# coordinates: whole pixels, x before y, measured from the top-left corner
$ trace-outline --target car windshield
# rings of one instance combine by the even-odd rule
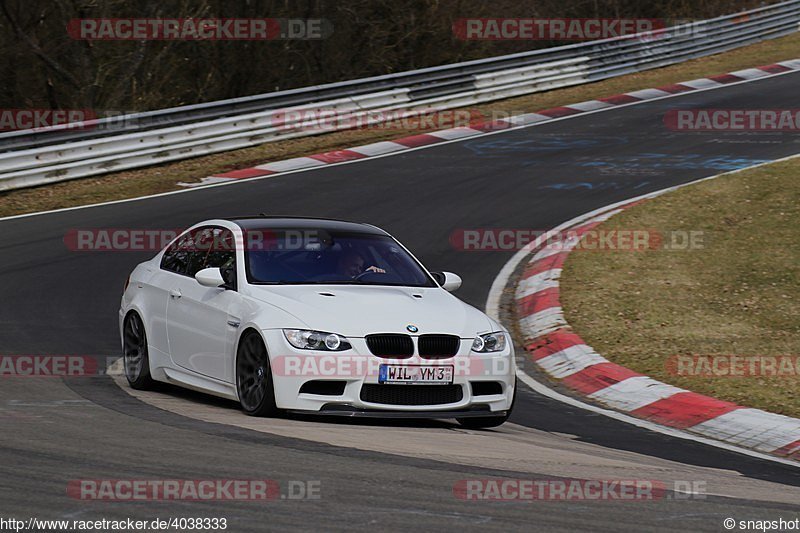
[[[245,250],[248,281],[255,284],[351,284],[432,287],[436,285],[417,262],[391,237],[365,233],[301,229],[282,229],[278,230],[245,230],[246,245]]]

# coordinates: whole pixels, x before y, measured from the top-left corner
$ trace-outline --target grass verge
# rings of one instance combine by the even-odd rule
[[[587,343],[609,360],[667,383],[732,402],[800,418],[800,196],[800,157],[790,160],[689,186],[629,209],[601,225],[600,230],[653,229],[663,232],[702,232],[693,249],[603,253],[575,252],[569,256],[562,276],[561,297],[568,321]]]
[[[401,137],[405,135],[420,133],[431,129],[382,129],[378,128],[343,131],[318,136],[268,143],[254,147],[139,169],[33,188],[0,193],[0,217],[135,197],[182,189],[177,182],[195,182],[209,175],[279,160]],[[800,47],[800,33],[790,36],[749,46],[736,50],[668,67],[584,85],[495,102],[470,108],[474,112],[490,117],[493,113],[520,114],[651,87],[659,86],[796,58]]]

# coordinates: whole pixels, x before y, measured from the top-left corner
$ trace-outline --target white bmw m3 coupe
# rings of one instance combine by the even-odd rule
[[[152,259],[138,265],[130,275],[123,294],[119,316],[126,377],[133,389],[148,389],[161,381],[238,401],[248,415],[273,416],[286,412],[355,416],[425,418],[454,418],[468,428],[500,426],[510,415],[515,395],[514,349],[505,327],[450,294],[462,283],[456,274],[429,272],[393,237],[375,226],[334,220],[262,217],[207,220],[188,229]]]

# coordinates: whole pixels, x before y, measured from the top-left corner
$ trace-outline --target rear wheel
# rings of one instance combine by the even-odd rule
[[[252,416],[268,417],[280,414],[275,402],[273,382],[268,354],[261,336],[255,331],[246,332],[240,343],[237,352],[237,374],[236,378],[237,390],[241,406],[245,413]]]
[[[130,386],[138,390],[148,390],[153,388],[156,383],[151,377],[146,333],[142,320],[137,313],[131,312],[125,319],[123,327],[123,362],[126,377]]]

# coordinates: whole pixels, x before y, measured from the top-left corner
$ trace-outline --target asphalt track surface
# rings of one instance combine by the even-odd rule
[[[800,512],[800,474],[797,469],[646,431],[544,398],[521,386],[512,422],[496,431],[468,432],[448,422],[337,423],[314,420],[263,421],[260,428],[247,427],[231,403],[168,389],[151,402],[129,395],[108,376],[63,379],[7,378],[0,382],[0,517],[83,518],[227,517],[231,530],[412,528],[591,530],[723,530],[722,520],[796,518]],[[549,228],[595,208],[677,184],[800,152],[800,135],[788,133],[678,133],[664,127],[663,113],[675,108],[796,109],[800,74],[795,73],[466,140],[392,156],[162,197],[0,221],[0,354],[118,354],[117,310],[122,286],[131,267],[153,254],[69,252],[62,239],[71,228],[181,228],[206,218],[257,213],[332,217],[377,224],[408,245],[430,269],[456,271],[466,280],[458,296],[481,309],[493,280],[512,253],[465,253],[450,246],[450,233],[463,228]],[[708,482],[709,496],[702,499],[669,498],[652,502],[475,502],[456,499],[451,488],[458,479],[497,477],[540,479],[598,474],[608,479],[669,478]],[[71,479],[232,479],[320,480],[323,498],[309,501],[243,502],[86,502],[68,498],[65,487]],[[348,434],[361,441],[347,446]]]

